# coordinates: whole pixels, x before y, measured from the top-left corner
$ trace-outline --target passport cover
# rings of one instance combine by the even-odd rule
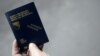
[[[43,44],[49,41],[47,37],[47,35],[44,29],[43,25],[39,16],[36,8],[34,2],[32,2],[30,3],[25,5],[10,11],[6,12],[5,14],[11,27],[16,39],[17,39],[17,41],[19,45],[21,48],[22,49],[27,49],[28,44],[31,42],[33,42],[37,44]]]

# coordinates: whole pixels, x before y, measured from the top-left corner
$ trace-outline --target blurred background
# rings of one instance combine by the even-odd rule
[[[7,20],[5,16],[5,12],[13,9],[26,4],[34,1],[36,5],[38,11],[42,21],[45,29],[47,33],[48,37],[50,41],[50,42],[45,44],[44,49],[44,51],[50,55],[51,56],[100,56],[100,0],[0,0],[0,56],[11,56],[12,43],[15,38],[9,25]]]

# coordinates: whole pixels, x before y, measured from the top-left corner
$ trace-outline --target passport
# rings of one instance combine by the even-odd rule
[[[15,9],[9,11],[5,13],[5,14],[10,25],[16,39],[19,46],[21,50],[21,52],[23,52],[28,49],[29,42],[30,44],[31,42],[41,46],[42,45],[47,42],[49,42],[48,38],[42,23],[37,10],[35,5],[34,2],[31,2],[31,3],[24,5]]]

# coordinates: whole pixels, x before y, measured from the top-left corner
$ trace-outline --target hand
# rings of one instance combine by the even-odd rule
[[[12,56],[46,56],[48,55],[44,52],[38,49],[38,48],[34,43],[30,43],[29,46],[29,51],[28,49],[27,53],[21,53],[23,54],[19,53],[20,48],[18,46],[16,41],[13,42],[12,51]]]

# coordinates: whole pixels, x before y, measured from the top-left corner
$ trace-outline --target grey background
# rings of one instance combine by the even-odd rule
[[[36,5],[40,16],[46,30],[48,36],[50,40],[50,42],[46,44],[45,45],[44,50],[51,56],[100,56],[100,0],[0,0],[0,56],[11,56],[11,51],[12,43],[14,39],[14,36],[11,30],[7,20],[4,14],[5,12],[9,10],[20,6],[28,3],[32,1],[34,1]]]

